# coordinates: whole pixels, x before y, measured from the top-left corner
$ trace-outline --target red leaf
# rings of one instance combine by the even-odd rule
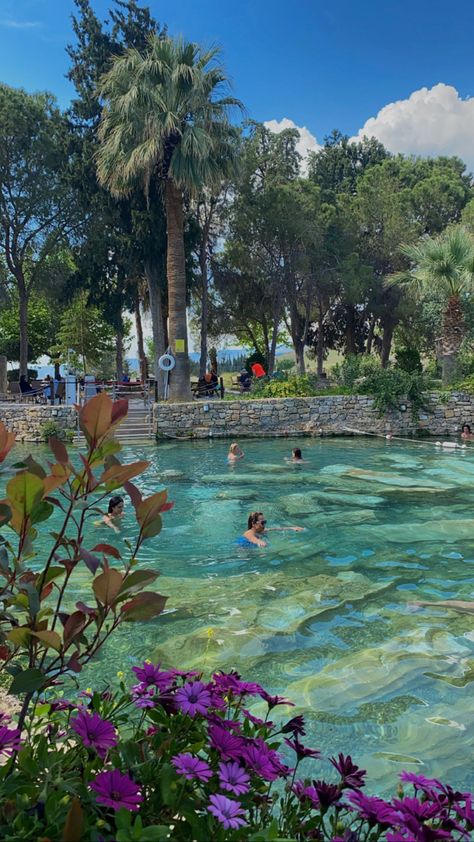
[[[59,440],[53,437],[49,437],[49,445],[52,452],[57,461],[62,464],[68,464],[69,460],[68,453],[66,448],[64,444]]]
[[[112,407],[111,418],[111,422],[113,426],[118,424],[127,416],[128,412],[128,399],[119,399],[113,403]]]
[[[87,622],[87,617],[82,611],[76,611],[69,617],[65,624],[63,633],[64,643],[67,646],[84,628]]]
[[[78,652],[75,652],[70,659],[68,663],[68,669],[69,669],[76,673],[80,673],[82,670],[82,666],[79,661],[78,658]]]
[[[134,507],[136,509],[142,500],[142,495],[138,488],[132,483],[128,481],[128,482],[124,483],[123,487],[125,491],[129,496]]]
[[[118,549],[113,546],[108,544],[100,543],[92,548],[92,552],[100,552],[107,555],[111,555],[113,557],[118,560],[122,557]]]
[[[123,620],[132,621],[149,620],[161,614],[168,598],[158,593],[152,592],[142,592],[135,597],[129,602],[124,604],[121,610],[121,614],[125,615]]]
[[[82,601],[78,601],[76,604],[77,609],[83,612],[89,616],[96,616],[97,612],[95,608],[87,606]]]
[[[85,404],[79,411],[79,422],[80,428],[86,437],[89,443],[95,446],[109,431],[112,424],[112,410],[113,406],[112,401],[107,393],[103,391],[96,395]]]

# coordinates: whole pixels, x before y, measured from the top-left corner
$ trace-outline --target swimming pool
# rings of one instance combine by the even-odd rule
[[[463,451],[441,451],[429,443],[412,444],[374,439],[280,439],[243,442],[246,458],[231,468],[226,461],[228,442],[165,443],[154,446],[125,448],[124,459],[150,458],[152,465],[138,483],[146,494],[165,486],[176,507],[165,515],[162,535],[143,546],[141,561],[162,571],[157,588],[169,596],[167,613],[149,624],[127,625],[117,633],[81,682],[107,680],[146,656],[177,667],[236,668],[249,680],[258,680],[269,690],[287,695],[307,717],[307,742],[325,753],[348,752],[370,773],[378,790],[393,789],[396,773],[404,768],[443,778],[455,786],[472,787],[474,644],[474,616],[434,607],[415,607],[418,600],[474,599],[474,445]],[[271,532],[267,549],[241,548],[234,541],[245,529],[248,512],[263,509],[269,525],[304,525],[304,533]],[[301,445],[305,462],[299,466],[283,462],[294,445]],[[123,525],[123,536],[134,534],[130,503]],[[101,526],[109,540],[116,540],[112,532]]]

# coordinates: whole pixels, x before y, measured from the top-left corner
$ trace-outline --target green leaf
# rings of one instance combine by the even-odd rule
[[[122,606],[121,612],[124,616],[124,620],[129,621],[142,621],[149,620],[157,616],[163,612],[167,599],[168,598],[156,592],[143,592],[134,597],[130,602],[126,603]]]
[[[44,644],[46,648],[52,648],[59,652],[61,650],[62,644],[61,637],[57,632],[50,630],[44,630],[46,631],[35,632],[31,632],[32,635],[40,640]]]
[[[151,584],[160,575],[158,571],[148,570],[136,570],[125,578],[119,592],[120,595],[125,594],[142,587],[142,586]]]
[[[24,693],[32,693],[42,688],[46,683],[46,677],[38,668],[29,668],[18,673],[13,680],[8,692],[14,695],[18,695]]]
[[[46,520],[53,514],[54,508],[52,504],[44,500],[35,507],[31,515],[31,522],[35,524]]]
[[[48,583],[65,574],[65,567],[50,567],[45,576],[43,580],[40,573],[39,581],[42,581],[42,587],[46,586]]]
[[[31,630],[26,627],[18,627],[11,630],[7,635],[7,639],[13,642],[15,646],[22,646],[26,647],[28,645],[31,634]]]

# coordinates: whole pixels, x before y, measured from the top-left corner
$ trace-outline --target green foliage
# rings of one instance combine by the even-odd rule
[[[341,363],[337,363],[332,369],[331,374],[333,379],[342,386],[352,389],[358,380],[371,375],[373,371],[378,371],[380,368],[380,360],[373,356],[359,355],[347,355]]]
[[[268,398],[299,397],[311,397],[318,393],[314,378],[308,375],[291,375],[284,379],[271,379],[261,383],[253,385],[249,397]]]
[[[81,370],[85,374],[90,372],[91,366],[99,366],[103,356],[112,353],[114,346],[114,330],[105,320],[99,308],[89,304],[89,294],[85,291],[77,293],[70,305],[62,312],[56,343],[51,349],[52,354],[59,356],[62,361],[66,361],[77,370]]]
[[[368,394],[374,396],[374,407],[382,417],[389,409],[396,409],[403,401],[408,400],[411,405],[411,413],[414,420],[418,420],[420,410],[426,406],[426,382],[422,374],[415,372],[407,372],[398,368],[388,367],[386,368],[375,368],[357,383],[356,390],[359,394]]]
[[[59,319],[58,307],[50,305],[46,298],[39,296],[31,296],[28,305],[28,362],[36,362],[38,358],[48,353],[56,335]],[[19,304],[18,295],[14,294],[7,306],[0,308],[0,353],[6,356],[9,361],[18,361],[20,356]]]
[[[30,455],[20,463],[7,484],[5,498],[0,505],[1,544],[0,563],[0,641],[2,656],[0,671],[13,677],[10,692],[24,697],[20,721],[21,728],[33,695],[56,683],[60,677],[80,672],[122,622],[151,619],[162,612],[166,598],[144,588],[159,575],[153,571],[136,569],[142,543],[160,533],[163,513],[171,507],[164,490],[145,499],[130,480],[144,471],[149,463],[143,461],[122,465],[116,456],[121,447],[112,435],[127,413],[127,401],[112,402],[106,393],[101,393],[83,406],[79,413],[79,424],[89,446],[79,465],[71,461],[65,445],[55,437],[50,437],[49,443],[55,461],[44,467]],[[112,544],[95,542],[90,524],[100,511],[100,502],[121,486],[126,489],[132,501],[137,523],[137,535],[134,546],[130,544],[128,559]],[[76,603],[75,609],[65,608],[63,602],[67,590],[74,591],[76,576],[84,565],[93,574],[88,601]],[[64,516],[56,531],[46,530],[50,546],[41,557],[34,550],[39,525],[49,520],[55,509],[60,509]],[[0,462],[13,446],[15,436],[0,423]],[[53,425],[45,425],[44,432],[53,433]]]
[[[413,347],[397,347],[395,356],[396,362],[396,366],[406,372],[414,372],[421,374],[423,369],[420,354],[417,348]]]
[[[473,373],[456,384],[455,389],[464,392],[468,394],[474,395],[474,373]]]
[[[55,420],[50,420],[41,425],[40,430],[43,441],[48,442],[51,437],[61,441],[72,442],[74,435],[74,431],[65,429],[59,426]]]

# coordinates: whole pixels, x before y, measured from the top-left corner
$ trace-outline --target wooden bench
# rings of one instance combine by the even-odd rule
[[[201,384],[196,380],[191,380],[191,391],[194,398],[208,398],[219,397],[223,400],[225,389],[222,376],[220,377],[217,384]]]
[[[249,392],[251,389],[251,381],[250,379],[249,384],[245,389],[243,386],[240,380],[240,375],[237,375],[232,377],[231,382],[232,387],[233,387],[237,388],[240,392],[244,393],[245,392]]]

